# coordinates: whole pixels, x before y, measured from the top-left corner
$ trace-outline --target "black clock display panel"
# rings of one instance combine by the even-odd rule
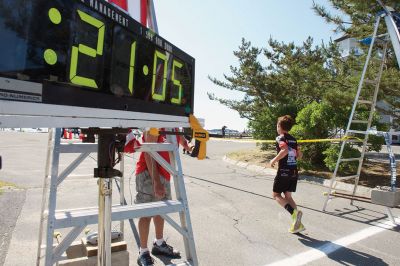
[[[124,12],[102,0],[0,0],[0,76],[15,79],[43,83],[42,102],[52,104],[154,113],[183,116],[193,113],[194,83],[194,59],[164,39],[131,18]]]

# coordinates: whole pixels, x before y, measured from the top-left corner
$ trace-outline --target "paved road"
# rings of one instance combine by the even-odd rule
[[[8,248],[15,225],[16,220],[17,220],[25,200],[25,190],[8,189],[0,193],[0,204],[1,208],[0,217],[0,265],[3,265]]]
[[[273,176],[260,175],[226,163],[221,158],[230,151],[252,147],[255,144],[243,144],[212,141],[208,145],[208,160],[201,161],[182,155],[185,179],[199,260],[202,265],[267,265],[273,263],[277,265],[335,265],[339,264],[354,265],[400,265],[398,253],[400,249],[400,227],[392,227],[386,217],[384,207],[367,204],[357,204],[352,207],[346,199],[336,199],[329,205],[327,214],[321,211],[323,199],[321,186],[300,181],[295,197],[304,213],[304,223],[307,229],[304,234],[292,235],[287,232],[290,222],[289,215],[272,200],[271,195]],[[44,169],[47,134],[35,134],[0,132],[0,155],[4,157],[3,168],[0,172],[0,180],[13,182],[25,189],[26,198],[10,239],[4,265],[34,265],[36,254],[42,180]],[[89,158],[59,187],[58,209],[97,206],[97,193],[96,180],[84,175],[90,175],[96,163],[94,159]],[[183,250],[181,237],[167,225],[166,234],[170,243]],[[134,190],[134,180],[129,180],[137,154],[126,161],[126,180]],[[135,265],[137,251],[131,234],[127,233],[131,265]],[[66,167],[75,157],[63,155],[60,168]],[[7,203],[2,209],[2,214],[13,211],[16,206]],[[130,194],[127,187],[126,192],[128,202],[130,202]],[[397,208],[393,213],[398,217],[400,213]],[[163,265],[162,261],[157,261],[157,265]],[[116,192],[114,202],[118,202]],[[94,225],[91,230],[97,230]]]

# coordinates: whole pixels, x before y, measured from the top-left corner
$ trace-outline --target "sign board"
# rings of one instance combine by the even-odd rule
[[[84,127],[93,126],[110,127],[114,126],[135,127],[138,120],[146,120],[171,123],[187,123],[189,115],[193,113],[195,59],[133,19],[126,12],[103,0],[0,0],[0,127]]]

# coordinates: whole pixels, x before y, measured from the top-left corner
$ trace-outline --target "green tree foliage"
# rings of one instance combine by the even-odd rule
[[[313,8],[316,14],[324,18],[326,22],[335,25],[337,33],[342,33],[347,36],[355,38],[359,40],[363,39],[372,35],[374,25],[376,21],[376,15],[383,10],[377,0],[330,0],[330,5],[342,15],[339,15],[328,12],[326,7],[313,2]],[[400,127],[400,118],[399,113],[395,111],[400,108],[400,101],[398,100],[400,96],[400,74],[399,67],[396,61],[394,53],[389,45],[388,59],[386,63],[381,83],[379,99],[385,100],[392,107],[387,110],[378,108],[381,113],[388,114],[394,116],[394,127]],[[400,1],[396,0],[382,0],[383,4],[391,7],[400,13]],[[382,19],[378,34],[386,33],[386,26]],[[368,73],[368,77],[374,77],[377,68],[373,68]],[[366,52],[368,47],[363,45],[361,48]]]
[[[360,67],[361,61],[356,57],[351,57],[345,62],[341,57],[336,45],[332,42],[328,44],[314,45],[312,38],[308,38],[303,44],[299,45],[281,43],[271,38],[268,43],[269,48],[257,48],[252,46],[250,42],[243,39],[238,51],[233,52],[240,62],[238,67],[231,66],[231,76],[225,75],[223,81],[210,77],[214,83],[227,89],[241,91],[245,95],[243,100],[230,100],[217,97],[209,92],[210,99],[215,100],[238,112],[241,116],[250,119],[249,125],[256,139],[274,139],[276,135],[276,123],[277,117],[287,114],[297,117],[297,124],[293,129],[293,134],[300,139],[325,138],[335,136],[337,129],[345,127],[359,78],[354,76],[354,65]],[[327,144],[317,144],[306,146],[305,159],[309,164],[323,164],[323,157],[322,152],[327,148]],[[262,66],[260,59],[263,55],[267,66]]]
[[[318,103],[315,101],[302,109],[298,114],[296,119],[297,123],[292,129],[291,133],[300,139],[317,139],[326,138],[331,135],[332,131],[330,131],[336,127],[335,115],[335,110],[329,105],[325,103],[325,101]],[[301,149],[305,155],[301,165],[304,169],[311,169],[313,165],[323,165],[324,163],[322,152],[328,148],[330,144],[326,142],[322,142],[318,143],[310,143],[306,145],[302,145]]]
[[[273,138],[276,133],[276,120],[278,116],[289,114],[295,117],[300,110],[312,102],[320,102],[325,98],[332,98],[334,106],[338,103],[351,105],[355,78],[350,74],[350,68],[341,66],[342,60],[335,44],[333,43],[318,45],[314,45],[312,38],[308,38],[302,45],[297,46],[293,43],[285,44],[272,39],[268,41],[269,48],[257,48],[252,46],[250,42],[243,39],[238,51],[233,52],[238,59],[239,67],[231,66],[231,75],[224,75],[224,82],[210,76],[210,80],[216,84],[227,89],[244,92],[245,97],[241,100],[231,100],[217,97],[209,92],[210,99],[215,100],[238,112],[241,116],[249,119],[256,138]],[[269,63],[263,67],[260,61],[260,56]],[[337,76],[344,77],[339,80]]]
[[[315,10],[316,14],[324,18],[327,23],[333,23],[336,27],[335,32],[346,34],[352,37],[360,39],[370,35],[373,31],[373,26],[375,22],[377,13],[382,11],[382,8],[376,0],[329,0],[331,6],[342,15],[333,14],[327,10],[325,6],[319,4],[313,3],[313,9]],[[391,6],[396,10],[400,10],[400,2],[397,0],[383,0],[382,2],[387,6]]]
[[[340,146],[336,145],[332,145],[322,153],[326,156],[325,157],[324,161],[329,170],[333,171],[335,168],[337,162]],[[358,162],[346,162],[348,163],[343,163],[339,165],[338,174],[340,175],[344,174],[349,175],[353,175],[357,173]],[[356,158],[360,157],[360,151],[356,149],[348,144],[346,144],[343,153],[343,157],[346,158]]]

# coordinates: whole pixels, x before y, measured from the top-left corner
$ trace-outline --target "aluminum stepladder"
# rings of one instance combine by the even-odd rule
[[[367,146],[368,138],[371,131],[371,126],[376,105],[379,88],[382,75],[386,59],[388,46],[390,41],[396,54],[397,60],[400,67],[400,37],[398,29],[390,11],[385,8],[385,13],[382,15],[378,15],[376,21],[372,38],[358,88],[349,119],[345,133],[334,172],[330,182],[330,186],[327,193],[323,207],[323,211],[325,211],[328,203],[334,196],[341,197],[333,193],[338,181],[354,179],[354,187],[351,195],[347,195],[352,204],[355,197],[364,158]],[[343,153],[346,145],[352,141],[347,137],[361,136],[362,141],[362,145],[360,157],[354,158],[343,158]],[[339,165],[344,162],[358,162],[357,172],[355,174],[338,177]],[[371,61],[376,61],[380,62],[377,75],[372,79],[367,79],[367,73]],[[384,18],[387,26],[387,34],[378,35],[378,29],[382,18]],[[359,117],[361,107],[370,106],[369,111],[368,120]],[[376,56],[374,52],[374,47],[380,41],[384,48],[379,51],[380,55]],[[353,129],[354,125],[358,126],[363,125],[365,129],[359,130]],[[389,218],[393,217],[389,208],[387,208]]]
[[[48,146],[42,196],[41,213],[38,243],[37,258],[36,265],[40,265],[42,259],[42,249],[45,248],[45,253],[46,265],[52,265],[61,258],[62,252],[64,252],[82,231],[81,228],[74,228],[56,248],[52,249],[54,241],[55,221],[57,198],[57,187],[92,153],[97,153],[97,145],[88,143],[62,144],[61,139],[62,134],[61,129],[49,129]],[[121,157],[120,166],[121,177],[115,179],[120,192],[120,205],[126,205],[126,201],[124,195],[124,157]],[[61,174],[58,174],[59,170],[59,163],[61,154],[78,154],[78,156],[69,166],[65,168]],[[131,221],[131,228],[135,237],[138,242],[138,234],[132,219]],[[47,222],[46,227],[46,238],[45,245],[43,245],[43,237],[45,222]],[[120,221],[120,231],[124,234],[124,221]]]
[[[98,224],[99,211],[97,207],[66,210],[56,210],[57,196],[57,188],[61,183],[89,154],[97,151],[97,144],[60,144],[61,129],[56,129],[55,132],[49,132],[49,146],[47,156],[45,177],[43,189],[42,208],[42,213],[40,223],[37,265],[40,265],[42,257],[40,252],[43,246],[46,250],[45,257],[45,266],[53,265],[61,260],[67,259],[63,254],[70,245],[81,233],[87,225]],[[127,205],[123,193],[123,177],[119,180],[121,189],[120,200],[120,204],[112,207],[112,214],[108,221],[121,221],[120,226],[123,231],[123,220],[151,216],[160,215],[174,228],[182,235],[186,254],[186,262],[182,265],[198,265],[198,264],[189,211],[180,158],[178,145],[175,137],[168,136],[169,143],[145,143],[135,151],[140,152],[147,152],[173,176],[175,186],[176,200],[132,205]],[[80,154],[59,176],[58,172],[58,167],[60,155],[64,153],[76,153]],[[53,231],[64,228],[72,228],[71,230],[58,245],[54,245]],[[171,162],[169,163],[162,158],[158,153],[160,151],[169,151]],[[179,212],[180,221],[180,225],[171,218],[167,214]],[[44,232],[44,223],[47,219],[46,240],[46,244],[42,246],[42,237]],[[131,227],[137,243],[139,241],[134,223]],[[111,265],[111,257],[108,253],[105,265]],[[123,169],[123,163],[120,168]],[[111,235],[111,228],[109,232]]]

